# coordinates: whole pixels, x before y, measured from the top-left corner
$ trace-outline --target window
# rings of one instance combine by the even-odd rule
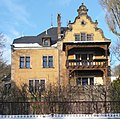
[[[85,25],[87,23],[84,21],[85,20],[81,21],[81,25]]]
[[[77,86],[81,85],[81,78],[77,78],[76,81]]]
[[[84,66],[88,65],[92,65],[93,63],[93,54],[76,54],[76,59],[79,63],[82,62],[80,63]],[[80,61],[78,60],[80,59]],[[78,63],[77,62],[77,64],[78,64]]]
[[[45,91],[45,80],[29,80],[29,92],[32,93],[42,92]]]
[[[35,92],[39,91],[39,85],[40,87],[39,81],[40,80],[35,80]]]
[[[30,68],[30,57],[26,57],[26,65],[25,63],[26,67],[26,68]]]
[[[93,60],[93,54],[89,54],[89,60]]]
[[[88,85],[88,78],[82,78],[82,83],[83,87],[84,85]]]
[[[86,85],[94,85],[94,78],[92,77],[80,77],[76,79],[76,82],[77,86],[81,85],[85,86]]]
[[[45,47],[50,46],[50,44],[49,39],[43,39],[43,46]]]
[[[93,39],[93,34],[90,34],[82,33],[80,34],[75,34],[75,41],[92,41]]]
[[[53,68],[53,56],[43,56],[43,68]]]
[[[51,68],[53,67],[53,56],[48,56],[48,67]]]
[[[31,92],[32,94],[33,90],[33,80],[29,80],[29,92]]]
[[[94,85],[94,78],[90,78],[90,85]]]
[[[43,56],[43,68],[47,68],[47,56]]]
[[[81,41],[86,41],[86,34],[85,33],[81,33]]]
[[[29,56],[23,57],[25,56],[20,56],[20,68],[30,68],[30,57]]]
[[[81,55],[82,65],[86,66],[88,62],[87,59],[87,54],[83,54]]]
[[[40,86],[41,88],[40,87],[41,91],[43,91],[45,90],[45,80],[41,80]]]
[[[81,54],[81,60],[87,60],[87,54]]]
[[[92,34],[87,34],[87,41],[92,41],[93,39],[93,38]]]
[[[75,41],[80,41],[80,35],[75,35]]]
[[[80,54],[77,54],[75,55],[77,60],[80,60]]]
[[[20,57],[20,68],[24,68],[24,57]]]
[[[93,54],[89,54],[89,65],[93,65]]]

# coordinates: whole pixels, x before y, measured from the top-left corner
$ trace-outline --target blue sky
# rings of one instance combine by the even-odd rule
[[[2,32],[5,36],[7,38],[5,52],[4,57],[10,64],[11,60],[10,45],[11,45],[14,39],[23,36],[28,36],[37,35],[51,26],[51,15],[52,17],[53,26],[57,26],[57,20],[56,22],[57,14],[60,13],[62,18],[61,17],[62,26],[66,26],[68,21],[69,19],[70,21],[71,19],[72,23],[77,15],[77,10],[83,1],[87,8],[89,9],[88,14],[92,19],[93,21],[98,20],[98,26],[103,30],[105,37],[106,37],[112,40],[113,43],[117,38],[110,32],[110,31],[105,21],[105,14],[103,10],[99,4],[98,0],[0,0],[0,32]]]

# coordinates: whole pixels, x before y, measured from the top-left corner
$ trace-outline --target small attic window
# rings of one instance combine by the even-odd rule
[[[45,39],[44,37],[43,42],[43,46],[46,47],[50,46],[50,39]]]
[[[81,21],[81,25],[85,25],[87,23],[84,21],[85,20]]]

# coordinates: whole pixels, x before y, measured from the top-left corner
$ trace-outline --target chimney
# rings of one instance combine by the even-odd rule
[[[60,14],[58,14],[57,19],[58,28],[57,31],[58,35],[58,39],[62,38],[61,37],[61,18]]]

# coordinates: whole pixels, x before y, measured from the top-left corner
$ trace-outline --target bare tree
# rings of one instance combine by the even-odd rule
[[[115,35],[120,36],[120,0],[99,0],[100,3],[104,10],[105,10],[106,14],[106,20],[108,25],[110,29]]]
[[[2,33],[0,33],[0,60],[3,52],[3,48],[5,45],[4,46],[5,40],[5,39]]]
[[[118,36],[118,40],[117,41],[111,48],[112,53],[114,54],[118,61],[120,61],[120,37],[119,39],[120,35],[120,0],[99,0],[100,3],[104,10],[105,10],[106,16],[105,15],[106,21],[110,30],[117,36]]]
[[[120,38],[116,41],[118,42],[114,42],[116,43],[112,46],[111,51],[115,56],[118,61],[120,61]]]
[[[13,114],[28,114],[30,111],[30,104],[26,102],[28,102],[28,96],[26,88],[26,85],[24,85],[20,88],[22,89],[20,89],[16,86],[14,82],[11,82],[11,86],[7,87],[2,86],[2,83],[0,83],[0,106],[1,106],[0,110],[0,114],[8,114],[6,115]],[[22,102],[24,103],[21,103]]]
[[[10,70],[11,66],[6,63],[6,61],[4,61],[3,56],[4,52],[5,44],[6,39],[2,33],[0,33],[0,80],[4,79],[6,76],[10,74]]]
[[[119,76],[120,74],[120,64],[116,66],[112,69],[112,72],[114,76]]]

